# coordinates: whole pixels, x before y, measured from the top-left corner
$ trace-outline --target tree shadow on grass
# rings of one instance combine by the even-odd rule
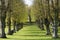
[[[12,39],[10,38],[6,37],[8,38],[0,38],[0,39],[5,40]]]
[[[60,37],[56,38],[54,38],[52,37],[53,40],[60,40]]]
[[[30,37],[28,36],[35,37],[48,37],[52,35],[18,35],[21,36],[27,36]]]

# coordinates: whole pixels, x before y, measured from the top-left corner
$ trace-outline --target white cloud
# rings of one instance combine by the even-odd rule
[[[32,1],[34,0],[23,0],[26,2],[24,3],[28,5],[28,6],[32,5]]]

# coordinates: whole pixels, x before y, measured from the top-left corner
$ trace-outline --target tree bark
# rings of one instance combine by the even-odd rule
[[[11,18],[9,16],[8,21],[8,35],[12,35],[11,28]]]
[[[31,13],[31,9],[28,9],[28,11],[29,23],[31,24],[32,21],[30,13]]]
[[[8,6],[7,4],[8,8],[8,12],[9,12],[7,16],[8,16],[8,35],[12,35],[13,34],[11,28],[11,11],[12,13],[11,4],[12,1],[10,0],[8,0]]]
[[[3,0],[1,0],[1,25],[2,23],[1,28],[2,33],[0,37],[2,38],[6,38],[5,30],[6,24],[5,26],[6,22],[5,23],[6,16],[6,12],[5,7],[6,9],[5,5],[5,1]]]
[[[53,30],[53,37],[56,38],[58,37],[58,19],[59,7],[59,0],[54,1],[56,2],[55,7],[54,4],[53,0],[52,1],[52,6],[54,11],[53,12],[55,13],[54,18]]]
[[[45,18],[45,22],[46,28],[46,35],[51,35],[50,29],[49,25],[50,23],[47,18]]]
[[[44,30],[43,19],[40,19],[40,24],[41,30]]]
[[[16,21],[14,21],[13,23],[14,27],[13,25],[13,31],[16,32]]]

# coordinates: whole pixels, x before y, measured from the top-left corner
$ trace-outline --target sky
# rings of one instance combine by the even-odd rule
[[[29,6],[31,6],[33,2],[33,0],[23,0],[25,1],[25,5],[26,4]]]

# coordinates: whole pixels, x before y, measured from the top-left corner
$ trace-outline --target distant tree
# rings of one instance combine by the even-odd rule
[[[44,11],[44,7],[43,0],[34,0],[34,3],[32,7],[32,10],[35,16],[35,20],[37,21],[39,28],[41,28],[41,30],[44,30],[44,25],[43,27],[44,21],[43,23],[44,17],[44,13],[45,15]]]
[[[15,26],[14,29],[15,30],[16,29],[17,30],[22,28],[23,26],[24,21],[25,23],[26,15],[25,5],[23,1],[24,0],[13,0],[12,7],[13,12],[12,13],[12,21],[15,23],[13,24],[17,24],[13,26]]]

